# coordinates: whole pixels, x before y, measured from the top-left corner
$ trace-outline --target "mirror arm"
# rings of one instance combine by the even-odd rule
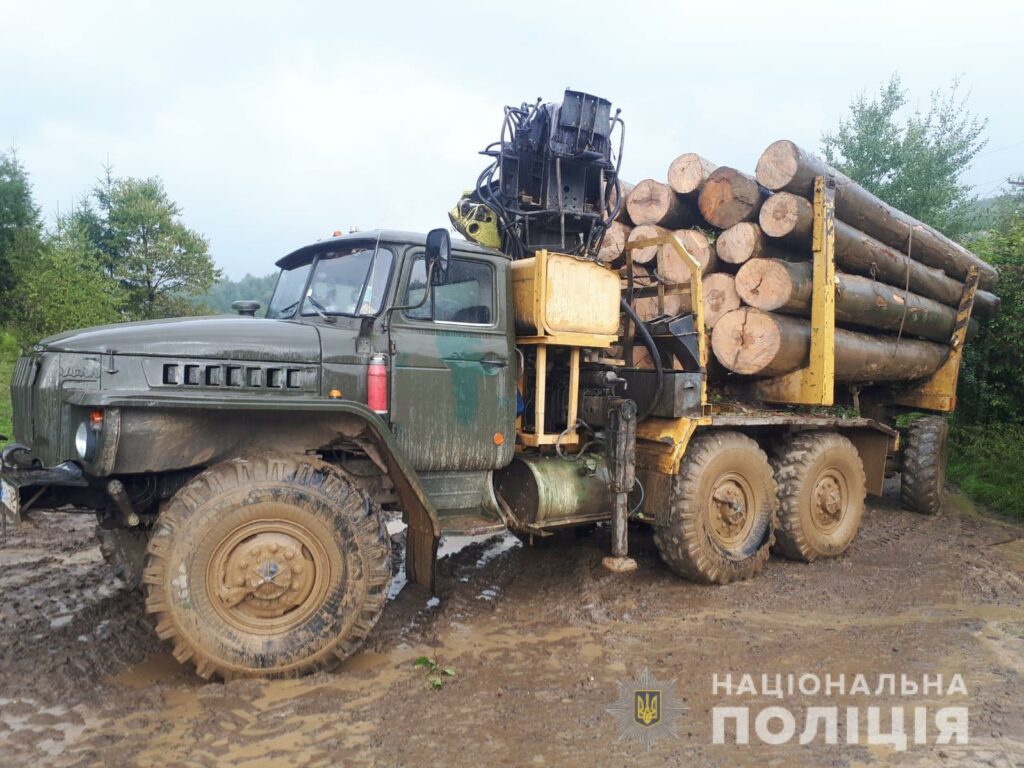
[[[382,332],[387,332],[389,329],[392,313],[397,310],[406,310],[417,309],[424,306],[431,293],[433,288],[432,279],[434,268],[436,262],[432,261],[427,269],[426,280],[426,289],[422,298],[418,303],[406,305],[393,305],[387,308],[384,312],[384,320],[382,324]]]

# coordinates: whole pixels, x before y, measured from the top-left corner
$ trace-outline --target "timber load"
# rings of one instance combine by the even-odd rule
[[[633,185],[621,184],[625,201],[602,246],[599,259],[620,272],[625,295],[643,322],[692,313],[689,261],[670,247],[632,245],[673,234],[700,266],[704,297],[703,316],[713,360],[740,382],[746,377],[770,379],[807,367],[811,347],[814,294],[813,244],[815,178],[825,177],[834,190],[835,380],[858,385],[908,383],[931,377],[947,359],[958,323],[958,313],[973,275],[978,275],[966,337],[976,334],[978,323],[997,314],[1000,299],[990,290],[998,283],[998,270],[940,232],[889,205],[792,141],[775,141],[761,155],[753,174],[715,163],[694,152],[683,153],[670,161],[663,180],[651,177]],[[635,365],[652,367],[650,357],[638,351]]]

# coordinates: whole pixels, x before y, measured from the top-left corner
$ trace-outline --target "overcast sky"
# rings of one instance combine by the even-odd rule
[[[967,177],[981,195],[993,194],[1007,176],[1024,172],[1024,3],[1007,2],[821,2],[531,2],[293,2],[58,3],[0,0],[0,142],[15,146],[32,177],[37,200],[48,216],[69,208],[110,161],[117,175],[162,176],[170,195],[183,206],[187,223],[208,236],[214,258],[230,277],[271,272],[276,257],[338,229],[384,227],[423,230],[447,224],[446,212],[485,165],[476,152],[498,136],[503,105],[536,99],[558,100],[566,86],[609,98],[628,124],[622,174],[625,179],[662,178],[672,158],[687,150],[751,172],[763,147],[782,137],[817,150],[821,134],[834,126],[858,91],[873,91],[897,71],[917,103],[926,107],[928,94],[960,75],[974,111],[989,118],[988,146]]]

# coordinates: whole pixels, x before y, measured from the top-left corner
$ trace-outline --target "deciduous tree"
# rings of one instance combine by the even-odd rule
[[[972,228],[971,187],[962,181],[962,175],[987,141],[982,137],[988,121],[970,112],[956,80],[946,90],[933,92],[926,110],[917,109],[907,113],[908,93],[895,74],[872,99],[862,93],[852,101],[848,117],[840,121],[838,128],[822,137],[822,146],[828,162],[888,203],[956,238]]]

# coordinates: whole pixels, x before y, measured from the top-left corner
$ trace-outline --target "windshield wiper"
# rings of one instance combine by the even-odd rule
[[[333,324],[337,322],[337,319],[326,314],[326,308],[322,305],[313,297],[311,292],[308,292],[306,298],[317,314],[320,317],[325,321]]]
[[[288,305],[277,312],[277,319],[287,319],[295,314],[301,299]],[[291,315],[284,316],[290,311],[291,311]]]

